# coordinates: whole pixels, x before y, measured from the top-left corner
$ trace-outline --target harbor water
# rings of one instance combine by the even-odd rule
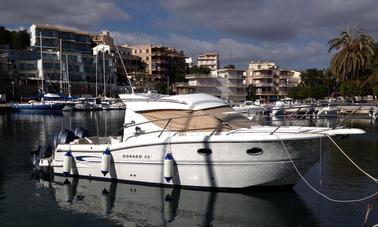
[[[318,191],[329,197],[340,201],[331,201],[318,194],[301,180],[292,188],[256,188],[252,190],[238,192],[193,190],[140,185],[73,178],[66,178],[55,176],[49,179],[42,179],[33,171],[30,152],[50,140],[55,132],[63,128],[72,129],[79,127],[86,128],[92,135],[120,135],[125,111],[99,111],[97,112],[78,112],[58,114],[0,113],[0,226],[174,226],[365,226],[372,226],[378,223],[378,196],[361,201],[349,203],[345,201],[366,197],[378,191],[377,184],[358,170],[333,146],[328,150],[320,151],[321,160],[306,173],[302,173],[306,180]],[[378,177],[378,123],[369,119],[351,119],[345,122],[348,126],[365,129],[365,134],[335,139],[342,149],[363,169],[374,177]],[[336,119],[314,119],[297,121],[291,124],[330,126],[336,124]],[[265,124],[278,125],[282,123],[282,119],[257,119]],[[373,205],[367,214],[367,209],[369,204]]]

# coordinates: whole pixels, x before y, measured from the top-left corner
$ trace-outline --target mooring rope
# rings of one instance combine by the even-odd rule
[[[308,187],[318,194],[319,195],[330,201],[340,203],[345,203],[360,202],[374,197],[378,195],[378,192],[376,192],[372,194],[362,198],[357,199],[345,200],[335,199],[328,196],[318,190],[310,184],[300,172],[290,155],[285,145],[283,140],[276,134],[275,134],[277,138],[279,138],[284,148],[284,149],[288,156],[294,168],[298,174]]]
[[[375,178],[369,174],[360,167],[345,153],[331,137],[327,134],[326,135],[334,144],[347,159],[358,169],[368,177],[374,181],[376,183],[378,183],[378,179],[376,178]]]

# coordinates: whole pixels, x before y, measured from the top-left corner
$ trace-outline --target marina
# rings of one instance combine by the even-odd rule
[[[118,1],[98,2],[78,1],[60,10],[62,3],[51,1],[25,5],[25,11],[15,1],[3,4],[6,18],[0,28],[0,227],[27,226],[279,226],[351,226],[378,227],[378,69],[378,44],[374,38],[377,34],[373,0],[368,0],[355,6],[351,3],[340,7],[339,3],[262,2],[257,5],[251,2],[187,2],[174,1],[160,2]]]
[[[332,202],[316,194],[301,180],[292,188],[258,189],[241,192],[202,191],[151,186],[144,186],[121,182],[107,182],[69,177],[55,176],[49,179],[41,179],[33,173],[30,161],[30,151],[51,139],[57,128],[66,128],[72,130],[79,127],[86,128],[89,132],[101,136],[115,135],[124,121],[124,111],[97,111],[95,112],[66,112],[55,114],[2,113],[0,117],[1,129],[1,143],[4,147],[1,153],[0,184],[0,213],[0,222],[5,226],[17,224],[36,225],[42,220],[58,224],[57,219],[64,218],[65,224],[80,223],[84,226],[90,226],[96,223],[106,226],[121,225],[161,225],[190,223],[194,225],[221,225],[250,226],[252,222],[256,225],[309,226],[328,226],[336,222],[349,226],[363,225],[368,203],[377,204],[374,198],[352,203],[338,203]],[[336,148],[332,147],[319,153],[319,161],[303,175],[314,187],[332,198],[343,200],[363,198],[377,191],[377,185],[352,166]],[[362,128],[367,132],[361,135],[355,135],[343,140],[337,140],[338,144],[365,170],[374,176],[378,174],[374,164],[378,158],[376,152],[377,124],[371,119],[352,119],[346,123],[349,127]],[[290,124],[301,126],[324,126],[329,127],[336,124],[336,119],[295,119]],[[268,125],[278,125],[283,121],[263,117],[255,119]],[[376,224],[377,218],[376,212],[371,212],[366,223]],[[28,201],[24,210],[17,210],[24,200]],[[15,214],[29,217],[26,222],[17,218]],[[233,204],[225,209],[224,204]],[[233,211],[224,213],[224,209]],[[360,148],[362,142],[365,149]],[[19,138],[23,138],[20,144]]]

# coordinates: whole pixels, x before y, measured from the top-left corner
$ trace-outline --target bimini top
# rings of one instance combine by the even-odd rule
[[[163,110],[161,109],[170,110],[198,110],[219,107],[225,106],[229,106],[226,102],[220,99],[210,95],[201,93],[197,94],[180,95],[170,96],[165,96],[157,94],[151,93],[144,93],[140,94],[121,94],[119,95],[122,100],[127,106],[127,107],[136,112],[142,111],[157,110]]]

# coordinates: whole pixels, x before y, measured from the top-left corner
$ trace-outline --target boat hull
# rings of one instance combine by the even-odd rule
[[[90,147],[82,145],[71,145],[70,149],[74,159],[72,175],[148,183],[175,186],[180,186],[214,188],[243,188],[266,185],[274,186],[293,185],[298,181],[298,175],[293,167],[292,159],[300,171],[304,173],[318,160],[319,148],[319,139],[305,139],[307,140],[284,141],[291,157],[289,157],[280,141],[267,141],[261,142],[253,141],[205,142],[177,143],[173,142],[147,145],[110,147],[112,158],[109,173],[105,177],[100,170],[102,153],[109,145],[94,145]],[[172,152],[173,160],[173,181],[167,182],[164,177],[164,157],[167,151]],[[63,161],[64,155],[68,150],[63,149],[59,145],[54,156],[53,166],[55,174],[61,174],[63,170]],[[211,154],[198,154],[200,149],[211,150]],[[247,149],[256,148],[257,152],[253,151],[248,154]]]
[[[16,104],[12,105],[12,109],[15,111],[62,111],[65,105],[66,104],[60,103],[42,104],[36,103],[38,104]]]

